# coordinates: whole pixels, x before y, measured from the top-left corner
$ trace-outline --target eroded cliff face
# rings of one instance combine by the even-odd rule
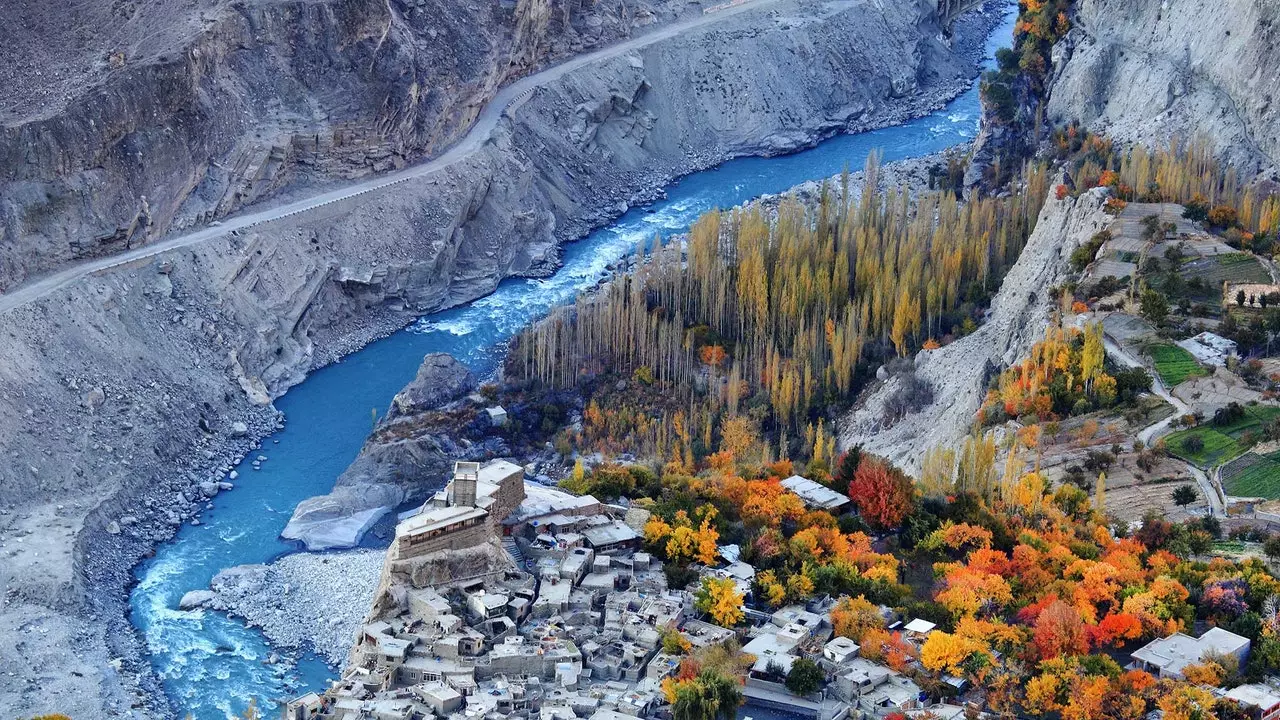
[[[935,447],[958,447],[970,429],[987,390],[986,381],[990,372],[1010,365],[1026,355],[1034,343],[1041,339],[1058,301],[1045,291],[1060,284],[1070,276],[1070,252],[1112,221],[1102,210],[1107,191],[1096,188],[1076,198],[1068,196],[1060,201],[1051,190],[1028,242],[993,300],[989,319],[975,332],[936,350],[919,352],[915,359],[915,374],[933,387],[934,399],[929,405],[886,427],[884,405],[898,387],[902,376],[892,376],[869,393],[841,422],[840,443],[843,450],[860,444],[866,451],[885,457],[909,473],[918,474],[923,451]]]
[[[1280,77],[1280,4],[1257,0],[1077,0],[1073,31],[1054,51],[1055,76],[1048,105],[1048,118],[1057,124],[1076,119],[1119,140],[1159,145],[1176,136],[1186,140],[1202,136],[1231,163],[1248,173],[1261,170],[1271,174],[1280,159]]]
[[[7,22],[0,34],[14,87],[4,90],[0,132],[0,290],[80,258],[101,256],[146,243],[170,231],[204,223],[280,193],[397,168],[415,159],[435,154],[458,139],[499,86],[543,64],[610,41],[694,6],[662,0],[586,3],[573,0],[461,3],[444,0],[259,0],[215,3],[200,9],[170,0],[148,0],[134,3],[82,2],[71,14],[71,25],[101,24],[75,38],[61,38],[66,29]],[[32,36],[65,42],[56,55],[45,54],[52,68],[30,67]],[[32,0],[18,0],[20,17],[57,13]],[[56,93],[45,87],[22,93],[22,82],[44,85],[46,76]]]
[[[966,84],[973,67],[940,45],[926,4],[868,0],[787,0],[577,71],[535,91],[480,150],[446,169],[313,211],[88,276],[0,317],[0,498],[0,532],[25,539],[0,566],[0,584],[10,589],[0,616],[0,632],[21,633],[22,653],[0,656],[0,705],[28,715],[57,710],[88,718],[119,715],[158,691],[122,609],[131,568],[154,542],[171,536],[184,515],[203,505],[197,485],[212,478],[276,420],[269,402],[313,369],[424,312],[484,295],[507,275],[544,271],[555,260],[555,247],[641,201],[672,178],[742,153],[788,151],[840,130],[883,124],[932,108]],[[75,100],[49,105],[48,131],[30,135],[33,162],[47,163],[0,188],[8,233],[33,205],[11,200],[19,192],[57,199],[47,227],[62,234],[46,243],[9,233],[3,246],[10,278],[71,258],[70,241],[109,216],[112,228],[138,214],[131,196],[145,188],[152,217],[183,217],[206,183],[196,150],[125,171],[123,159],[146,137],[152,156],[171,134],[225,125],[227,147],[237,147],[273,104],[235,105],[242,113],[153,124],[140,96],[121,102],[110,121],[116,144],[85,140],[83,149],[63,156],[77,134]],[[232,6],[246,34],[205,72],[224,75],[289,27],[332,29],[310,35],[335,54],[315,66],[379,67],[408,7],[393,0],[390,31],[375,54],[388,15],[353,0],[246,4]],[[253,77],[287,102],[338,118],[344,100],[362,108],[358,87],[272,64]],[[403,132],[372,135],[420,148],[459,132],[477,96],[460,90],[436,114],[388,115]],[[512,38],[556,38],[554,3],[530,5],[529,27],[512,26]],[[353,144],[349,163],[338,149],[325,154],[335,171],[367,172],[370,146]],[[535,57],[556,52],[556,40],[510,42],[497,57]],[[173,83],[171,107],[188,107],[181,92],[185,81]],[[280,163],[284,189],[302,163]],[[12,134],[34,131],[8,126],[3,147],[22,144]],[[301,62],[286,45],[274,45],[282,58]],[[202,141],[179,140],[172,147],[199,148]],[[371,97],[401,97],[383,88]],[[424,12],[449,14],[428,2]],[[345,6],[359,17],[334,15]],[[47,633],[20,632],[39,624]],[[493,54],[476,61],[491,68]]]

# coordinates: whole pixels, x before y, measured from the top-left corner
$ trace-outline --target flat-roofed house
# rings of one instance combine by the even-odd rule
[[[781,481],[782,486],[801,498],[805,505],[811,508],[838,511],[850,503],[850,498],[819,483],[799,475],[794,475]]]
[[[1208,630],[1199,639],[1178,633],[1152,641],[1133,653],[1134,666],[1163,678],[1182,679],[1185,666],[1199,663],[1207,653],[1236,657],[1242,667],[1246,662],[1250,646],[1249,639],[1216,627]]]
[[[1280,691],[1269,685],[1258,683],[1236,686],[1226,693],[1225,697],[1235,701],[1241,705],[1254,711],[1258,720],[1277,720],[1280,716]]]

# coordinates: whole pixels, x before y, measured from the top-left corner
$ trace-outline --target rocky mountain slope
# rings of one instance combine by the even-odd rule
[[[1104,190],[1092,190],[1076,198],[1068,196],[1060,201],[1052,190],[1027,244],[993,300],[989,319],[975,332],[938,349],[917,353],[913,373],[933,386],[933,402],[886,427],[884,405],[903,381],[904,374],[892,375],[872,390],[841,423],[840,440],[842,449],[861,444],[866,451],[886,457],[908,472],[917,473],[923,452],[932,447],[959,447],[986,393],[986,379],[992,370],[1003,368],[1023,357],[1042,336],[1058,300],[1045,291],[1070,277],[1069,257],[1073,249],[1111,222],[1112,218],[1101,210],[1106,196]]]
[[[83,718],[153,713],[157,689],[122,604],[133,564],[204,502],[202,489],[278,420],[269,402],[318,366],[427,311],[483,295],[507,275],[541,271],[554,261],[554,248],[648,196],[673,177],[738,154],[787,151],[837,131],[883,124],[930,108],[962,87],[974,69],[968,59],[943,47],[927,2],[785,0],[610,61],[580,69],[535,92],[480,151],[446,170],[254,229],[91,275],[0,317],[0,554],[0,638],[21,652],[0,654],[0,706],[24,714],[59,711]],[[0,209],[4,216],[4,273],[8,281],[134,240],[72,250],[70,240],[133,225],[158,232],[234,196],[205,154],[231,159],[258,127],[293,153],[299,138],[345,122],[353,142],[307,146],[325,178],[369,171],[375,137],[394,146],[392,165],[454,138],[512,64],[519,68],[587,44],[593,15],[545,16],[549,10],[600,6],[536,1],[468,6],[336,1],[211,3],[202,10],[167,0],[116,4],[137,27],[68,38],[84,65],[0,64],[22,81],[4,84]],[[492,27],[464,80],[451,99],[418,99],[422,114],[370,111],[414,83],[401,69],[453,67],[442,55],[411,56],[424,45],[465,48]],[[280,160],[281,173],[252,176],[286,195],[302,162]],[[137,38],[118,69],[93,61],[121,37]],[[68,6],[82,27],[109,27],[92,2]],[[481,6],[508,19],[492,26],[467,15]],[[17,25],[45,22],[28,0]],[[275,128],[306,109],[297,134]],[[602,18],[595,29],[602,42],[619,25]],[[134,225],[145,192],[152,221]],[[123,95],[112,95],[124,80],[139,83]],[[49,93],[29,104],[36,87]]]
[[[1232,163],[1248,172],[1263,170],[1273,174],[1280,157],[1280,74],[1275,71],[1280,59],[1280,4],[1249,0],[1077,0],[1074,28],[1054,51],[1055,76],[1048,106],[1049,119],[1058,124],[1075,118],[1120,140],[1162,144],[1172,137],[1206,139]]]
[[[382,172],[439,152],[459,138],[498,87],[538,66],[629,35],[698,7],[668,0],[585,3],[572,0],[466,3],[437,0],[262,0],[191,3],[174,0],[77,0],[64,15],[35,0],[15,0],[0,35],[0,289],[77,259],[104,255],[148,242],[172,230],[212,220],[254,202],[325,182]]]

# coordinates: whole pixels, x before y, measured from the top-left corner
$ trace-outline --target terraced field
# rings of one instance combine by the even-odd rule
[[[1224,282],[1239,283],[1270,283],[1270,275],[1255,256],[1247,253],[1229,253],[1193,260],[1186,263],[1180,268],[1179,273],[1186,282],[1198,277],[1202,282],[1199,290],[1186,286],[1170,300],[1185,296],[1192,304],[1203,304],[1216,313],[1222,310],[1222,288]]]
[[[1222,481],[1224,488],[1229,495],[1241,497],[1259,497],[1271,499],[1280,498],[1280,452],[1264,455],[1249,453],[1236,459],[1223,468]]]
[[[1173,433],[1166,438],[1166,446],[1169,452],[1203,468],[1212,468],[1239,456],[1248,450],[1238,442],[1246,432],[1258,429],[1280,415],[1280,407],[1257,405],[1245,407],[1245,417],[1235,422],[1221,427],[1208,423],[1189,429]]]
[[[1188,351],[1176,345],[1166,343],[1150,346],[1148,351],[1154,362],[1157,371],[1166,387],[1172,388],[1191,377],[1206,376],[1207,372]]]

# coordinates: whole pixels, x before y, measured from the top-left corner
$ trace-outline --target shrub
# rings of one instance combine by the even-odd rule
[[[933,402],[934,394],[932,385],[923,379],[918,377],[912,370],[900,376],[898,386],[885,402],[884,407],[885,418],[890,424],[897,421],[907,414],[918,411]]]
[[[1212,423],[1216,426],[1225,426],[1230,425],[1244,418],[1245,414],[1244,408],[1237,402],[1231,402],[1226,406],[1217,410],[1213,416]]]

